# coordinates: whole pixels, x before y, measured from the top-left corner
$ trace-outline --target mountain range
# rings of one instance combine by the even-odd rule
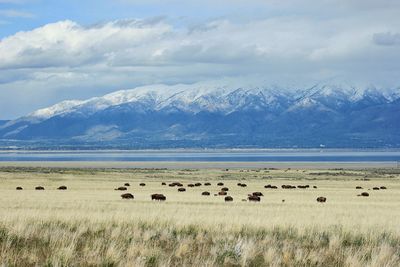
[[[0,138],[3,143],[38,144],[45,146],[83,146],[105,148],[175,148],[180,147],[241,148],[300,148],[321,147],[344,148],[387,148],[400,147],[400,88],[379,88],[372,85],[366,86],[357,86],[346,83],[319,83],[304,88],[272,86],[234,85],[220,85],[209,83],[200,83],[188,85],[155,85],[120,91],[86,100],[68,100],[47,108],[41,109],[20,118],[8,121],[0,121]]]

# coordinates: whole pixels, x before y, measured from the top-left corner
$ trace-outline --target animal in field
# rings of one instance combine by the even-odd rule
[[[130,183],[125,183],[124,186],[130,186]]]
[[[42,186],[37,186],[36,185],[35,190],[44,190],[46,189]]]
[[[221,191],[229,191],[229,188],[225,187],[221,188]]]
[[[224,183],[220,182],[216,184],[218,185],[216,186],[224,186]]]
[[[178,188],[178,192],[185,192],[187,190],[184,188]]]
[[[23,190],[23,188],[19,186],[15,188],[17,189],[15,190]]]
[[[253,192],[252,195],[255,196],[259,196],[257,197],[264,196],[262,192]]]
[[[206,186],[211,186],[211,183],[207,182],[203,184]]]
[[[122,186],[117,188],[116,188],[113,190],[120,191],[126,191],[127,189],[127,187]]]
[[[134,195],[130,193],[124,193],[126,194],[122,194],[121,197],[123,199],[134,199]]]
[[[210,196],[210,192],[206,191],[201,193],[203,194],[201,195],[206,196]]]
[[[67,186],[61,185],[63,186],[60,186],[56,189],[59,190],[67,190]]]
[[[369,197],[369,193],[367,192],[363,192],[358,196]]]
[[[138,185],[143,187],[147,185],[144,183],[141,183]]]
[[[380,189],[382,190],[386,190],[388,188],[384,186],[381,186]]]
[[[252,202],[260,202],[261,200],[262,199],[258,196],[250,195],[249,197],[248,195],[248,200]]]
[[[195,183],[195,186],[198,187],[202,185],[201,183]]]
[[[360,186],[356,186],[356,189],[364,189]]]
[[[192,184],[188,184],[188,187],[194,187],[196,185]]]
[[[167,200],[166,199],[166,196],[162,194],[152,194],[151,197],[152,200],[163,201]]]
[[[224,198],[225,202],[232,202],[233,201],[233,197],[229,196],[227,196]]]
[[[373,190],[380,190],[380,188],[378,187],[373,187]]]
[[[317,202],[323,203],[326,202],[327,198],[325,197],[318,197],[317,200]]]
[[[165,186],[167,184],[164,182],[162,182],[161,185]]]
[[[217,193],[219,194],[218,195],[222,196],[227,195],[227,192],[225,191],[221,191]]]

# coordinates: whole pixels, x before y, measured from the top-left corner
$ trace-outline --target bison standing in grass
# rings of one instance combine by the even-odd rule
[[[233,201],[233,197],[229,196],[226,196],[224,200],[226,201],[224,202],[232,202]]]
[[[178,188],[178,192],[185,192],[187,190],[184,188]]]
[[[165,196],[162,194],[152,194],[151,197],[152,200],[163,201],[167,200],[166,199],[166,196]]]
[[[35,190],[44,190],[46,189],[42,186],[39,186],[35,187]]]
[[[121,197],[123,199],[134,199],[134,195],[130,193],[124,193],[126,194],[122,194]]]
[[[15,188],[17,189],[15,190],[23,190],[23,188],[19,186]]]
[[[127,189],[127,188],[122,186],[117,188],[116,188],[113,190],[120,191],[126,191]]]
[[[225,191],[221,191],[217,193],[219,194],[218,195],[222,196],[227,195],[227,192]]]
[[[367,192],[363,192],[358,196],[369,197],[369,193]]]
[[[60,186],[56,189],[59,190],[67,190],[67,186]]]
[[[261,200],[262,199],[258,196],[250,195],[249,197],[248,195],[248,200],[252,202],[260,202]]]
[[[210,196],[210,192],[204,191],[206,192],[202,192],[202,195],[205,196]]]
[[[318,197],[317,200],[317,202],[324,203],[326,202],[327,198],[325,197]]]

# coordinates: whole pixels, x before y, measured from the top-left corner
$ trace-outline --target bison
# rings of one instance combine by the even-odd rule
[[[221,188],[221,191],[229,191],[229,188],[225,187]]]
[[[319,197],[315,200],[317,200],[317,202],[321,202],[322,203],[326,202],[327,198],[325,197]]]
[[[380,190],[380,188],[378,187],[373,187],[373,190]]]
[[[187,190],[184,188],[178,188],[178,192],[185,192]]]
[[[151,197],[152,200],[163,201],[167,200],[166,199],[166,196],[165,196],[162,194],[152,194]]]
[[[188,184],[188,187],[194,187],[196,185],[192,184]]]
[[[162,182],[161,185],[165,186],[167,184],[164,182]]]
[[[56,189],[59,190],[67,190],[67,186],[60,186]]]
[[[143,186],[142,187],[147,185],[144,183],[140,183],[139,186]]]
[[[122,194],[121,197],[123,199],[134,199],[134,195],[130,193],[124,193],[126,194]]]
[[[203,185],[207,186],[211,186],[211,183],[208,182]]]
[[[35,190],[44,190],[46,189],[42,186],[39,186],[35,187]]]
[[[199,183],[195,183],[194,185],[197,187],[201,186],[203,184]]]
[[[122,186],[117,188],[113,189],[115,190],[120,191],[125,191],[128,189],[126,187]]]
[[[364,189],[360,186],[356,186],[356,189]]]
[[[384,186],[381,186],[380,189],[385,190],[388,188]]]
[[[216,184],[218,185],[216,186],[223,186],[225,184],[221,182],[220,182]]]
[[[124,186],[130,186],[130,184],[129,183],[125,183]]]
[[[202,192],[202,195],[205,196],[210,196],[210,192],[204,191],[206,192]]]
[[[17,189],[15,190],[23,190],[23,188],[19,186],[15,188]]]
[[[227,196],[224,198],[225,202],[232,202],[233,201],[233,197],[229,196]]]
[[[363,192],[359,195],[365,197],[369,197],[369,193],[367,192]]]
[[[218,195],[222,196],[227,195],[227,192],[225,191],[221,191],[217,193],[219,194]]]
[[[247,187],[247,184],[242,183],[241,186],[242,187]]]
[[[258,196],[250,195],[249,197],[248,195],[248,200],[254,202],[260,202],[261,200],[262,199]]]

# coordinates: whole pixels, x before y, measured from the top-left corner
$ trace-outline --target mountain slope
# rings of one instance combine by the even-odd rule
[[[322,144],[329,147],[400,147],[400,89],[378,89],[372,86],[360,87],[346,84],[320,83],[308,88],[301,89],[283,88],[275,86],[226,86],[203,84],[167,86],[163,85],[146,86],[130,90],[121,91],[83,101],[65,101],[51,107],[39,110],[19,119],[0,125],[0,139],[31,140],[57,144],[89,144],[97,146],[107,146],[132,148],[183,147],[317,147]]]

